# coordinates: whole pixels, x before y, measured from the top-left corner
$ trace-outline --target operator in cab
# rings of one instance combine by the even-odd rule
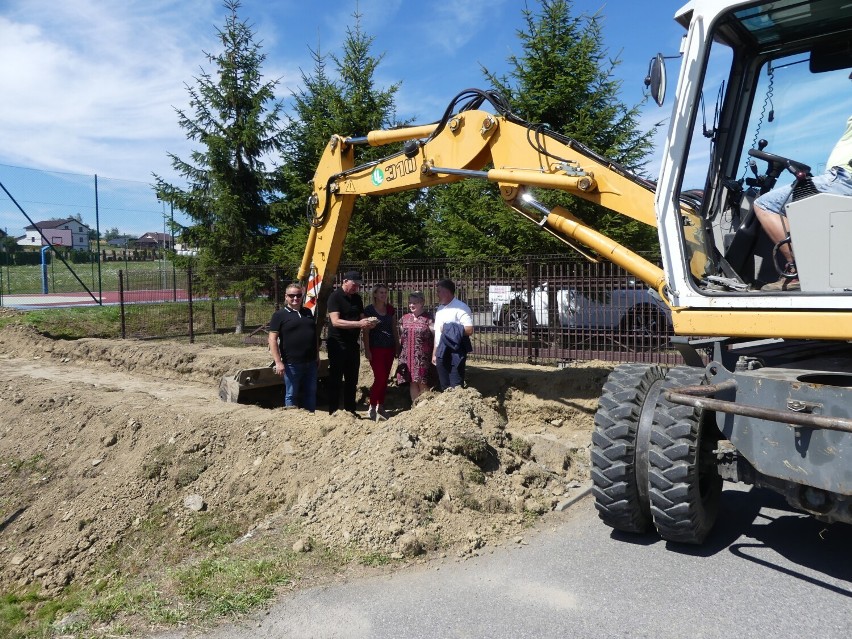
[[[795,264],[794,253],[790,242],[784,242],[788,235],[788,230],[783,208],[790,199],[793,191],[793,183],[770,191],[757,198],[754,203],[754,211],[764,231],[783,256],[786,265],[781,277],[778,281],[764,285],[760,291],[797,291],[801,288]],[[828,170],[824,173],[813,177],[812,182],[817,191],[852,197],[852,115],[847,121],[845,131],[833,148],[827,161]]]

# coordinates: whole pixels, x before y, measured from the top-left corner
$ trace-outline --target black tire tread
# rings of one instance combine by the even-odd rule
[[[651,527],[650,505],[641,503],[636,481],[635,462],[635,448],[638,423],[643,403],[653,383],[665,377],[665,369],[655,365],[639,364],[626,364],[615,367],[604,385],[595,417],[592,438],[592,490],[600,519],[607,525],[617,530],[634,533],[643,533]]]
[[[715,522],[721,493],[722,481],[710,456],[718,438],[716,427],[702,409],[669,403],[661,393],[657,401],[651,433],[649,457],[650,507],[655,527],[662,538],[668,541],[698,545],[703,542]],[[662,390],[701,384],[705,375],[704,369],[680,366],[669,370]],[[703,474],[700,464],[705,464]]]

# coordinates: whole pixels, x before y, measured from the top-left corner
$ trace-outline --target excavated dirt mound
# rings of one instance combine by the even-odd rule
[[[389,420],[375,423],[343,413],[327,414],[222,403],[216,396],[220,379],[241,369],[265,366],[271,361],[264,347],[236,348],[168,342],[89,339],[54,342],[19,324],[0,330],[0,581],[6,588],[37,583],[49,592],[71,583],[87,583],[99,558],[130,540],[156,511],[168,514],[178,536],[184,534],[202,513],[230,513],[246,535],[297,525],[304,535],[334,547],[348,547],[400,557],[440,548],[463,554],[518,534],[532,518],[555,508],[587,485],[590,430],[600,388],[611,367],[598,361],[561,370],[521,365],[470,365],[468,389],[425,395],[409,410],[404,389],[391,389]],[[366,365],[361,373],[362,397],[372,380]]]

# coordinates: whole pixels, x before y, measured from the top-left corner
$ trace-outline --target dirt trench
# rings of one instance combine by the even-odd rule
[[[304,537],[330,546],[403,557],[439,549],[465,554],[517,535],[532,519],[552,510],[588,485],[590,435],[599,392],[611,365],[596,361],[560,370],[524,365],[471,364],[467,389],[427,395],[408,409],[405,389],[390,389],[389,420],[375,423],[343,413],[333,415],[223,403],[216,397],[220,378],[241,369],[269,365],[265,347],[233,348],[175,342],[89,339],[56,341],[13,323],[0,331],[0,581],[5,589],[38,584],[48,593],[72,583],[87,584],[100,560],[134,540],[155,519],[179,537],[187,534],[202,516],[224,515],[238,525],[242,536],[298,527]],[[362,397],[373,379],[366,362],[360,375]]]

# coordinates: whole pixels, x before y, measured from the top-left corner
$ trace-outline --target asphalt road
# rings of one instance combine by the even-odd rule
[[[726,486],[719,523],[704,548],[669,545],[653,535],[638,537],[614,533],[598,521],[590,498],[572,507],[557,527],[526,538],[528,545],[514,544],[466,561],[449,558],[378,577],[289,594],[268,611],[237,624],[204,634],[206,639],[267,638],[537,638],[751,638],[786,637],[831,639],[852,637],[852,525],[825,524],[786,509],[785,502],[770,492]],[[160,639],[194,637],[194,632],[159,634]]]

